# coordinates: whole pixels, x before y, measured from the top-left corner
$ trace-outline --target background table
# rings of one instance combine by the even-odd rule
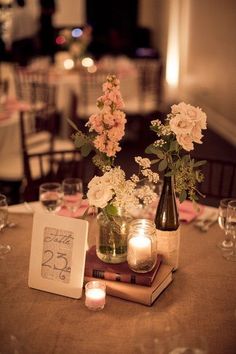
[[[89,311],[84,304],[84,292],[82,298],[77,300],[33,289],[27,288],[32,222],[32,215],[20,214],[10,214],[10,220],[17,223],[17,227],[5,229],[1,237],[1,242],[11,244],[12,252],[0,260],[0,336],[1,340],[0,351],[5,354],[14,352],[12,348],[17,349],[19,353],[64,353],[97,353],[162,353],[160,344],[166,340],[170,340],[173,335],[178,334],[188,337],[193,330],[206,339],[209,354],[232,354],[236,352],[236,264],[224,260],[215,244],[223,237],[217,223],[206,233],[201,233],[190,224],[182,225],[179,269],[174,274],[174,280],[150,308],[114,297],[107,296],[107,302],[104,310],[97,312]],[[96,232],[96,225],[94,219],[90,219],[89,244],[93,243]],[[154,349],[155,342],[158,348]]]

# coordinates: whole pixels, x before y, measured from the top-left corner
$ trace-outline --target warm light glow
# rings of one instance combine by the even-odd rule
[[[93,65],[89,67],[88,66],[87,71],[90,73],[95,73],[97,70],[97,66],[95,65]]]
[[[169,85],[173,87],[177,87],[179,83],[179,52],[180,48],[179,37],[179,2],[175,0],[170,0],[170,6],[169,25],[167,54],[166,75],[166,80]]]
[[[74,67],[74,63],[72,59],[65,59],[63,65],[64,63],[64,68],[67,70],[69,70],[73,68]]]
[[[89,68],[87,67],[92,67],[94,64],[94,62],[92,58],[87,57],[83,58],[83,59],[81,63],[83,64],[81,65],[85,67]]]

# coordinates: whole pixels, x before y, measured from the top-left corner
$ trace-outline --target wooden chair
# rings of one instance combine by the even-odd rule
[[[151,120],[156,119],[157,116],[160,117],[162,109],[162,81],[162,71],[163,67],[161,59],[149,58],[139,58],[133,60],[134,66],[137,72],[137,89],[134,91],[130,90],[129,96],[124,97],[127,120],[125,140],[128,141],[134,141],[146,145],[149,138],[150,132],[149,128]]]
[[[160,110],[160,106],[162,101],[162,61],[159,59],[142,58],[134,60],[137,71],[138,75],[138,96],[139,94],[138,100],[139,106],[137,110],[138,113],[144,116],[147,116],[151,114],[155,113]]]
[[[102,95],[102,85],[105,81],[110,72],[107,71],[99,70],[94,73],[89,73],[86,69],[82,69],[79,73],[79,93],[80,91],[79,97],[74,97],[74,103],[75,111],[74,115],[76,124],[83,132],[84,130],[85,124],[90,116],[98,110],[96,103],[98,98]]]
[[[38,162],[36,159],[30,159],[31,155],[44,154],[52,154],[61,151],[74,151],[74,145],[72,140],[58,138],[56,135],[56,123],[57,118],[54,114],[54,112],[43,111],[37,111],[37,113],[28,111],[20,111],[20,125],[21,145],[22,153],[23,173],[24,177],[23,188],[31,181],[36,181],[42,177]],[[49,163],[44,166],[49,174],[52,170]],[[26,194],[29,199],[31,195],[27,192],[22,193]]]
[[[16,65],[14,68],[14,74],[16,93],[17,98],[22,101],[29,103],[32,109],[42,109],[42,108],[50,110],[56,110],[56,101],[57,87],[56,83],[50,80],[50,74],[49,70],[39,70],[31,69],[27,67],[21,67]]]
[[[227,198],[236,198],[236,163],[224,161],[216,159],[212,159],[208,158],[206,164],[201,169],[204,175],[204,181],[200,184],[198,188],[201,193],[205,195],[205,198],[200,198],[200,202],[210,205],[218,207],[220,199]]]
[[[62,150],[60,151],[53,151],[41,153],[24,154],[25,176],[23,192],[23,199],[27,201],[34,201],[38,200],[39,187],[41,183],[50,182],[62,182],[64,178],[73,177],[82,178],[83,184],[84,194],[87,190],[87,185],[90,180],[95,174],[95,168],[92,162],[86,161],[82,158],[80,153],[76,150]]]

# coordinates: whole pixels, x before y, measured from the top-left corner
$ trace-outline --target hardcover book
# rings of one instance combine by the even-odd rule
[[[111,264],[102,262],[96,255],[96,247],[92,246],[86,253],[85,276],[97,278],[114,281],[143,285],[147,286],[151,286],[151,285],[160,266],[162,260],[162,256],[160,255],[157,256],[157,262],[154,268],[150,272],[144,273],[137,273],[132,271],[129,267],[127,262],[122,263],[118,264]]]
[[[152,284],[150,287],[140,285],[114,281],[104,280],[100,280],[106,282],[106,293],[112,296],[142,304],[147,306],[151,306],[158,297],[167,287],[171,283],[173,279],[172,271],[173,267],[165,264],[161,264],[156,275]],[[86,283],[92,280],[98,280],[93,277],[84,276],[85,283]]]

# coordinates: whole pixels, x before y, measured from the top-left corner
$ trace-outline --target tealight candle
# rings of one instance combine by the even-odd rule
[[[104,282],[96,281],[89,281],[85,286],[85,304],[88,309],[96,311],[103,309],[105,305],[106,290],[106,286]]]
[[[143,235],[136,235],[138,236],[133,236],[129,241],[128,248],[129,246],[130,261],[132,264],[136,264],[142,262],[151,257],[151,240]]]

